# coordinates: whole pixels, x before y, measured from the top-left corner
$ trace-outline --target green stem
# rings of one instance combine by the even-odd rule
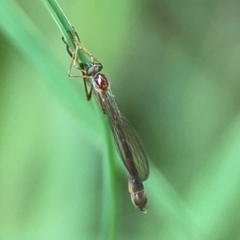
[[[41,0],[44,2],[52,16],[58,26],[64,37],[67,43],[68,43],[72,50],[73,52],[76,48],[76,46],[74,41],[72,37],[75,33],[73,27],[70,23],[63,11],[59,5],[56,0]],[[87,63],[88,61],[86,56],[80,51],[78,51],[78,56],[80,61],[84,63]]]
[[[116,203],[117,198],[116,183],[114,172],[116,172],[116,165],[113,160],[116,156],[113,145],[112,138],[110,134],[109,127],[105,120],[104,125],[106,135],[107,147],[108,153],[104,155],[108,160],[107,165],[107,172],[103,175],[105,175],[105,190],[103,194],[104,195],[103,212],[101,224],[102,224],[103,233],[102,238],[105,239],[115,239],[116,235],[117,217],[117,212],[118,214]],[[60,7],[56,0],[42,0],[45,4],[59,27],[65,39],[68,43],[73,52],[76,47],[72,37],[74,33],[72,26]],[[81,62],[87,63],[87,57],[80,51],[78,51],[78,57]],[[111,204],[105,204],[110,203]]]
[[[114,149],[114,145],[113,143],[111,134],[109,130],[109,126],[108,125],[108,129],[106,125],[105,130],[106,128],[107,146],[107,153],[105,156],[109,159],[106,163],[107,167],[104,169],[105,189],[106,196],[103,197],[103,200],[104,212],[102,215],[102,221],[104,228],[108,229],[108,231],[104,233],[103,231],[102,239],[116,239],[116,235],[118,223],[117,222],[119,212],[118,210],[120,206],[118,205],[121,201],[118,201],[119,197],[117,189],[116,174],[117,170],[116,168],[116,164],[113,159],[116,159],[116,155]],[[107,210],[107,214],[104,214],[106,212]]]

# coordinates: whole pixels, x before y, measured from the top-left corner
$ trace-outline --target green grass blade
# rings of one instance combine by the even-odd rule
[[[109,135],[109,129],[106,120],[102,114],[101,110],[98,110],[98,114],[86,104],[85,94],[80,94],[75,85],[70,83],[69,79],[66,76],[66,69],[62,70],[62,66],[56,62],[54,58],[50,53],[49,49],[44,43],[40,41],[41,37],[27,17],[12,3],[9,2],[0,8],[0,25],[1,31],[29,61],[35,70],[42,76],[41,79],[66,105],[77,117],[85,130],[85,134],[84,138],[91,139],[94,135],[94,144],[102,149],[106,149],[106,145],[105,141],[110,143],[111,146],[112,138],[105,134],[106,131]],[[108,185],[103,195],[107,200],[107,202],[111,202],[112,207],[109,207],[109,204],[103,206],[104,222],[100,222],[104,238],[112,239],[115,234],[116,224],[116,208],[114,204],[117,194],[115,190],[114,171],[114,163],[113,158],[115,154],[110,150],[111,154],[104,154],[104,156],[106,163],[106,179],[110,179],[112,181],[105,181],[104,184]],[[88,114],[82,114],[82,112],[88,112]],[[106,137],[103,142],[103,136],[107,136]],[[64,29],[66,24],[62,25]]]
[[[53,18],[58,26],[64,37],[68,43],[72,50],[75,50],[75,46],[76,47],[74,42],[70,35],[74,36],[74,31],[70,22],[67,18],[63,11],[57,2],[58,1],[52,0],[42,0],[45,4]],[[80,51],[78,53],[79,60],[86,63],[87,61],[87,59],[85,55]]]

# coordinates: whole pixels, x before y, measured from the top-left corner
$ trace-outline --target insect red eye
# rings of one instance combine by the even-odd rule
[[[109,84],[107,79],[105,75],[101,74],[97,74],[95,78],[94,79],[94,80],[97,85],[102,91],[106,91],[108,88]]]

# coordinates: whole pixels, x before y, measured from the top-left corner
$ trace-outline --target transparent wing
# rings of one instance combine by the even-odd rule
[[[114,97],[109,88],[109,90],[104,93],[98,93],[100,98],[100,102],[108,117],[109,122],[117,147],[119,153],[123,162],[129,173],[130,177],[143,181],[147,179],[149,174],[149,169],[148,160],[146,155],[140,142],[138,137],[133,128],[123,114],[119,110],[116,102]]]

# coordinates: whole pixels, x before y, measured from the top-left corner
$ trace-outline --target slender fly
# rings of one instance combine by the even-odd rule
[[[128,172],[128,180],[129,190],[133,204],[143,212],[147,212],[147,197],[145,193],[143,183],[149,176],[149,168],[148,159],[137,135],[135,131],[126,118],[120,111],[116,102],[114,94],[112,92],[109,82],[104,74],[100,73],[103,67],[101,63],[96,59],[93,56],[82,44],[75,30],[74,36],[72,36],[76,46],[76,49],[72,52],[67,42],[62,38],[67,47],[67,51],[71,57],[71,61],[68,73],[69,77],[83,78],[87,100],[90,100],[93,92],[102,109],[103,113],[107,115],[108,121],[115,140],[116,146],[122,161]],[[86,64],[79,61],[77,57],[78,51],[81,51],[90,57],[91,62]],[[81,71],[83,74],[79,76],[71,74],[73,66]],[[87,89],[89,85],[90,90]]]

